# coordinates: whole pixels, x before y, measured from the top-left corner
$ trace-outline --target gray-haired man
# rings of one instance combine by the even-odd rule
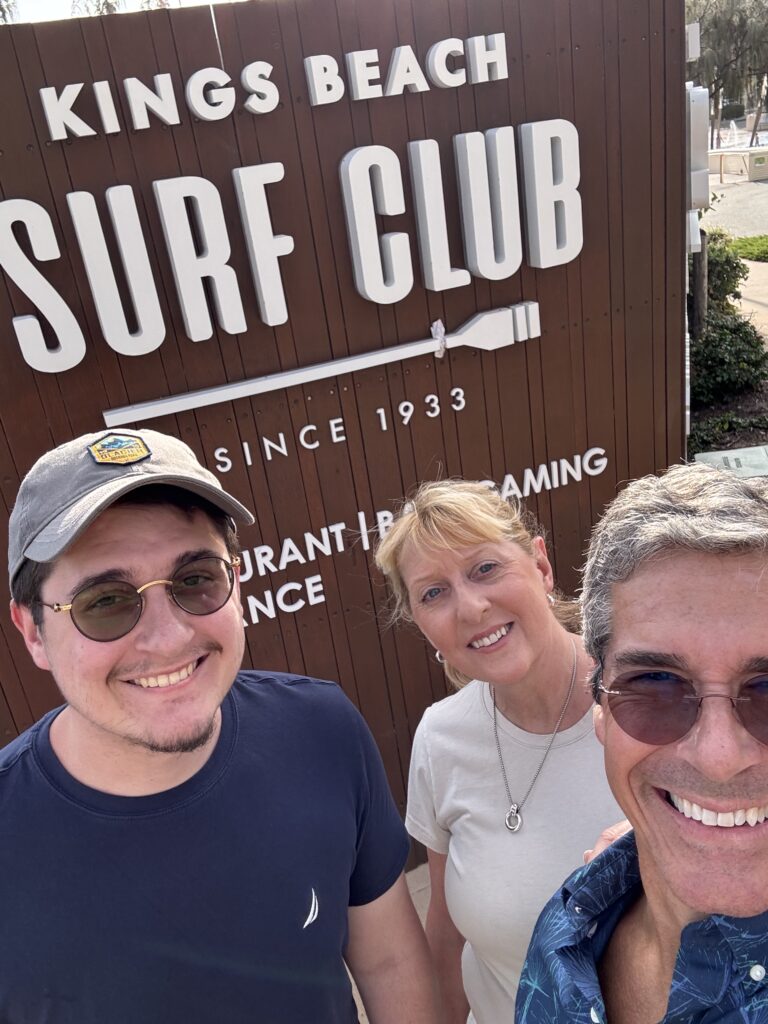
[[[603,743],[609,784],[635,830],[570,878],[544,910],[534,932],[517,999],[517,1024],[609,1022],[615,1024],[768,1022],[768,753],[768,490],[765,483],[694,465],[673,467],[663,476],[635,480],[612,504],[593,533],[584,577],[583,600],[586,647],[595,659],[596,732]]]
[[[0,1021],[5,1024],[348,1024],[358,1020],[345,961],[359,984],[372,1023],[433,1022],[427,947],[401,874],[408,847],[372,738],[357,711],[334,684],[280,673],[239,671],[244,647],[237,540],[232,520],[249,524],[253,519],[180,440],[149,430],[86,435],[43,455],[23,480],[10,521],[9,562],[12,618],[37,666],[52,673],[66,702],[0,752]]]

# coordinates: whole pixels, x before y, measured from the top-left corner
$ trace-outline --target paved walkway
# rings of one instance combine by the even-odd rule
[[[713,205],[704,213],[701,223],[704,228],[715,226],[721,227],[735,237],[741,237],[768,234],[768,180],[764,181],[750,182],[737,175],[725,175],[724,183],[719,183],[719,176],[716,174],[709,177],[709,188],[710,196],[714,195]]]

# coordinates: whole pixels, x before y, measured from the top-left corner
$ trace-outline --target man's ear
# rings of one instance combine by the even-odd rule
[[[596,704],[593,709],[593,715],[594,727],[596,736],[601,744],[605,745],[605,712],[601,704]]]
[[[241,576],[243,569],[241,556],[238,564],[234,567],[233,597],[239,609],[242,613],[241,582]]]
[[[31,609],[24,605],[18,605],[13,599],[10,603],[10,612],[12,621],[21,634],[28,650],[35,664],[40,668],[47,671],[51,670],[43,642],[40,629],[34,622]]]

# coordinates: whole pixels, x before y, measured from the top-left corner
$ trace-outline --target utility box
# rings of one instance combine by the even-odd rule
[[[713,150],[709,151],[709,173],[718,174],[724,173],[744,175],[747,180],[754,181],[768,179],[768,145],[767,146]]]
[[[695,456],[695,461],[715,466],[720,469],[726,469],[741,477],[768,476],[768,446],[759,446],[715,452],[700,453]]]

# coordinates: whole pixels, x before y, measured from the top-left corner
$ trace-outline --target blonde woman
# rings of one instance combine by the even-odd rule
[[[580,639],[575,605],[558,597],[543,539],[519,511],[482,483],[451,481],[424,484],[402,510],[376,552],[376,561],[392,588],[395,618],[413,621],[427,639],[458,692],[428,708],[414,736],[406,824],[411,834],[428,848],[431,891],[426,930],[440,984],[443,1024],[499,1024],[512,1019],[516,990],[530,935],[540,910],[605,827],[621,816],[604,777],[601,748],[593,734],[592,701],[585,683],[591,664]]]

